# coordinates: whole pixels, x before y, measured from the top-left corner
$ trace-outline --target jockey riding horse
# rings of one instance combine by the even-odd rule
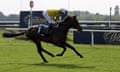
[[[57,24],[57,23],[62,21],[67,15],[67,10],[63,9],[59,9],[61,10],[48,10],[42,13],[43,16],[47,21],[49,23],[45,24],[39,24],[38,34],[43,35],[48,35],[52,32],[52,28],[55,27],[59,26],[55,24]]]

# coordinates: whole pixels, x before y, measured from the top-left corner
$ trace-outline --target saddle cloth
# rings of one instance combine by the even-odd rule
[[[49,34],[48,30],[49,26],[45,24],[39,24],[38,29],[38,34]]]

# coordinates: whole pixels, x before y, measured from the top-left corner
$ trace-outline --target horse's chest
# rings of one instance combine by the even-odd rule
[[[53,41],[56,42],[65,42],[66,38],[66,37],[62,35],[58,35],[58,36],[53,37]]]

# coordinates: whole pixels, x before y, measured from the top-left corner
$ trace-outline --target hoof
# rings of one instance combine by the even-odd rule
[[[40,64],[45,64],[49,62],[43,62]]]
[[[51,55],[51,57],[56,57],[53,55]]]
[[[83,58],[82,54],[80,57],[81,58]]]
[[[45,60],[41,63],[49,63],[47,62],[49,61]]]
[[[48,61],[44,61],[43,63],[48,63]]]
[[[58,54],[55,56],[64,56],[62,54]]]

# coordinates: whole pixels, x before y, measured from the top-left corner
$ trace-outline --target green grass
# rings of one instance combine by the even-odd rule
[[[120,72],[120,45],[95,45],[94,49],[93,47],[92,49],[89,44],[73,44],[70,39],[68,42],[76,48],[84,57],[83,59],[79,58],[75,53],[68,48],[65,54],[61,57],[57,57],[57,56],[53,58],[49,56],[46,54],[44,54],[46,58],[49,62],[50,63],[44,64],[42,63],[42,59],[40,58],[38,54],[35,46],[32,42],[28,41],[24,41],[13,39],[2,38],[0,34],[0,72]],[[62,49],[53,45],[45,43],[42,43],[43,47],[55,55],[58,53],[59,53],[63,50]],[[70,35],[70,38],[72,38],[72,35]],[[13,42],[10,42],[11,41]]]

